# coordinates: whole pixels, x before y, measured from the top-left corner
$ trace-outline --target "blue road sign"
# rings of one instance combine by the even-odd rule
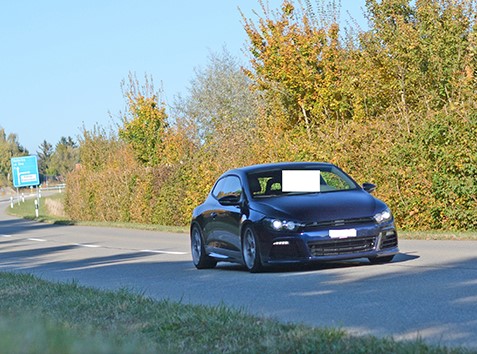
[[[17,157],[11,158],[12,171],[13,183],[16,188],[32,186],[36,186],[40,184],[39,177],[37,158],[36,156],[25,156],[21,157]]]

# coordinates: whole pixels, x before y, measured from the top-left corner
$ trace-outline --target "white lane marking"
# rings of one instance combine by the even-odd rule
[[[73,245],[82,247],[91,248],[99,248],[102,246],[98,245],[86,244],[74,243]]]
[[[162,254],[179,255],[184,255],[188,253],[186,252],[180,252],[168,251],[152,250],[144,249],[146,250],[142,250],[139,252],[152,253]]]
[[[144,249],[145,250],[141,250],[138,252],[151,253],[159,254],[180,255],[184,255],[188,254],[187,252],[167,251]],[[99,245],[89,244],[73,243],[72,245],[81,247],[92,248],[100,248],[103,247]],[[47,242],[47,240],[38,238],[28,238],[27,240],[39,242]],[[11,237],[11,235],[0,235],[2,237]]]
[[[1,237],[10,238],[13,236],[9,235],[2,234],[1,236],[0,234]]]

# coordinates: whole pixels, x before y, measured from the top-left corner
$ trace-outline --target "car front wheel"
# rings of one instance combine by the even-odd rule
[[[206,254],[204,245],[201,231],[198,225],[194,225],[191,232],[191,252],[194,265],[198,269],[208,269],[216,267],[217,261],[210,257]]]
[[[248,270],[252,273],[256,273],[261,271],[263,267],[262,267],[257,237],[255,233],[251,227],[247,227],[244,233],[242,241],[242,254],[244,263]]]

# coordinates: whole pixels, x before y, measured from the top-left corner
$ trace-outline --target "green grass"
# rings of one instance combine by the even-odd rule
[[[65,195],[59,193],[47,197],[43,197],[39,199],[39,216],[40,217],[36,218],[35,207],[35,203],[36,197],[27,197],[24,202],[14,201],[13,208],[9,205],[7,209],[7,213],[28,219],[36,219],[37,221],[44,222],[55,223],[70,222],[67,217],[62,217],[51,215],[46,212],[46,208],[45,203],[46,199],[62,200]]]
[[[338,329],[317,329],[301,325],[283,324],[273,320],[250,316],[240,311],[228,309],[222,306],[215,307],[195,306],[165,301],[158,301],[123,290],[116,292],[107,292],[81,286],[77,284],[52,283],[27,275],[0,272],[0,352],[6,353],[297,353],[467,353],[466,349],[429,346],[421,341],[407,342],[398,342],[388,338],[380,339],[373,337],[353,337]]]

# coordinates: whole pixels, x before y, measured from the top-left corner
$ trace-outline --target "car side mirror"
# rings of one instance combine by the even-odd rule
[[[218,200],[221,205],[228,206],[239,205],[240,203],[240,195],[236,195],[230,194],[231,195],[227,195],[220,198]]]
[[[376,185],[371,183],[363,183],[362,187],[366,192],[370,193],[370,194],[374,192],[376,188]]]

